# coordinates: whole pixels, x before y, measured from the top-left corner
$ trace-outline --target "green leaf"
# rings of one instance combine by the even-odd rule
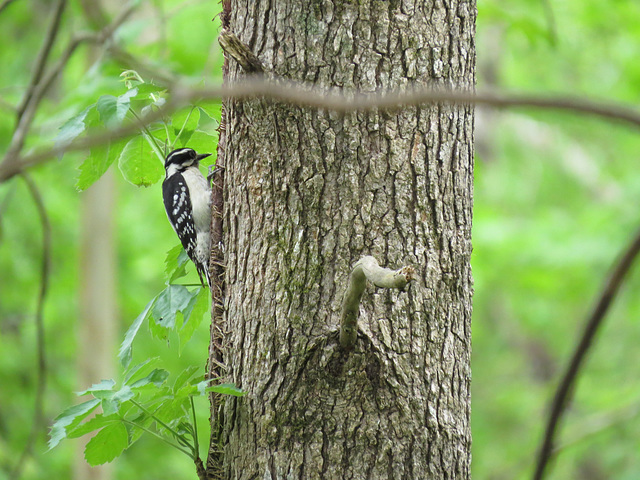
[[[135,185],[140,186],[149,186],[154,184],[162,178],[163,174],[163,169],[162,164],[158,162],[153,148],[148,143],[143,136],[137,136],[129,141],[122,151],[119,160],[119,168],[126,180]]]
[[[207,132],[208,131],[217,129],[219,126],[219,120],[218,120],[220,113],[219,111],[213,114],[218,116],[213,116],[202,107],[198,107],[200,111],[200,120],[197,129]]]
[[[121,403],[125,402],[133,398],[134,394],[132,391],[130,386],[125,385],[113,395],[113,399]]]
[[[154,422],[153,418],[148,415],[144,412],[141,412],[135,417],[129,420],[136,425],[126,425],[129,433],[130,439],[130,445],[137,441],[145,432],[142,428],[147,428]]]
[[[148,105],[141,109],[141,113],[143,116],[149,114],[153,111],[153,107],[159,108],[163,107],[166,103],[166,99],[164,97],[160,96],[156,96],[156,99],[153,101]]]
[[[206,167],[215,164],[218,140],[217,131],[213,134],[207,133],[202,131],[196,130],[190,138],[188,147],[195,149],[194,150],[199,153],[211,153],[214,154],[201,161],[201,166]]]
[[[174,133],[176,137],[174,148],[184,147],[191,137],[199,124],[200,116],[200,110],[195,107],[190,107],[189,109],[185,109],[175,114],[172,118],[172,124]]]
[[[176,321],[176,314],[187,308],[191,300],[198,292],[192,293],[183,285],[168,285],[157,297],[153,307],[153,319],[159,325],[167,329],[174,328]]]
[[[136,96],[138,92],[137,88],[133,88],[122,95],[115,97],[111,95],[104,95],[99,98],[95,106],[100,114],[101,121],[108,127],[112,127],[119,126],[129,110],[131,98]]]
[[[88,401],[68,408],[59,415],[55,420],[50,431],[50,438],[48,443],[49,449],[53,448],[63,439],[67,436],[67,432],[72,430],[76,426],[90,413],[99,405],[100,400],[95,398]]]
[[[169,284],[174,282],[177,279],[186,275],[186,271],[185,267],[189,259],[184,249],[180,243],[167,252],[167,255],[165,261],[165,275]]]
[[[179,354],[181,354],[183,349],[186,344],[192,337],[194,332],[199,326],[204,318],[210,311],[210,293],[208,289],[200,288],[196,297],[194,297],[190,303],[190,308],[185,309],[183,325],[178,331],[179,339]]]
[[[133,398],[134,394],[130,386],[124,385],[120,390],[109,395],[104,396],[102,403],[102,408],[105,415],[111,415],[116,413],[119,411],[121,404]]]
[[[145,99],[149,99],[151,94],[155,94],[160,93],[166,91],[166,87],[161,86],[150,83],[143,83],[136,86],[137,92],[135,96],[136,98]]]
[[[110,95],[103,95],[97,100],[96,107],[100,115],[100,118],[103,124],[108,127],[113,127],[119,125],[124,118],[128,110],[128,104],[125,110],[123,105],[120,105],[120,111],[118,111],[118,102],[117,97]]]
[[[176,379],[173,388],[174,393],[182,387],[187,384],[187,383],[200,368],[201,367],[195,366],[190,366],[181,372]]]
[[[131,388],[140,388],[149,384],[153,384],[159,387],[165,382],[169,375],[169,372],[163,369],[155,369],[145,377],[131,384]]]
[[[192,425],[189,421],[183,421],[178,424],[176,428],[176,432],[181,435],[185,436],[187,435],[193,438],[195,433],[194,429]]]
[[[131,362],[132,356],[132,343],[139,330],[142,323],[149,315],[157,297],[148,302],[143,311],[135,320],[126,333],[124,341],[121,345],[118,357],[123,367],[127,368]]]
[[[197,383],[185,385],[175,391],[175,398],[188,398],[192,396],[203,396],[206,392],[205,390],[207,385],[211,384],[211,380],[203,380]]]
[[[189,401],[187,396],[181,397],[174,397],[172,396],[165,399],[159,407],[154,413],[154,416],[161,420],[163,422],[169,425],[176,425],[183,421],[188,421],[190,417]]]
[[[92,418],[81,424],[67,433],[67,438],[77,438],[93,431],[98,430],[108,425],[121,422],[121,418],[117,415],[113,414],[113,415],[106,416],[102,414],[97,414]]]
[[[226,395],[230,395],[234,396],[239,397],[246,395],[246,393],[237,387],[233,384],[222,384],[210,386],[205,389],[208,392],[213,392]]]
[[[88,107],[79,114],[66,121],[60,128],[55,140],[55,146],[60,147],[68,144],[80,135],[86,129],[85,119],[90,110],[94,108],[95,104]]]
[[[142,362],[131,367],[126,369],[124,378],[123,383],[128,385],[130,381],[134,376],[135,374],[153,361],[157,360],[159,358],[157,357],[153,358],[149,358]]]
[[[100,383],[94,384],[92,386],[85,390],[77,393],[78,396],[86,395],[86,394],[90,393],[94,394],[102,392],[112,391],[115,385],[115,381],[112,379],[108,379],[106,380],[102,380]]]
[[[117,423],[105,427],[88,442],[84,454],[86,460],[91,466],[99,465],[110,462],[122,453],[128,446],[128,431],[122,423]]]
[[[105,145],[96,146],[91,148],[89,156],[84,161],[79,168],[80,173],[76,183],[76,187],[79,191],[83,191],[90,187],[95,182],[107,171],[116,158],[120,156],[125,144],[125,140],[118,140],[110,142]]]
[[[214,102],[204,103],[199,103],[199,107],[209,118],[213,119],[217,122],[221,117],[221,104],[218,100]]]

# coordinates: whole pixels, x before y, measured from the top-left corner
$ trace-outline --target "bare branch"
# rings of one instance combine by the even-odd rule
[[[0,14],[11,4],[16,0],[4,0],[0,5]]]
[[[45,345],[44,316],[44,305],[48,289],[50,272],[51,254],[51,228],[49,218],[40,192],[36,184],[26,173],[22,175],[36,206],[42,227],[42,250],[41,279],[36,311],[36,334],[37,350],[36,387],[34,406],[33,422],[27,442],[12,473],[11,478],[19,478],[27,458],[32,452],[39,433],[41,433],[44,422],[44,397],[46,386],[47,369]]]
[[[45,36],[45,39],[36,59],[31,77],[23,99],[17,109],[16,116],[18,123],[28,104],[32,98],[36,87],[41,78],[49,58],[50,53],[56,39],[59,29],[63,13],[67,4],[67,0],[59,0],[55,8],[50,26]]]
[[[640,232],[638,232],[616,265],[611,275],[605,284],[597,302],[586,323],[580,340],[576,346],[572,357],[556,390],[552,404],[544,436],[540,448],[533,478],[537,480],[541,480],[544,476],[545,469],[553,453],[553,446],[556,430],[571,397],[575,380],[597,332],[608,310],[636,257],[640,251]]]
[[[238,83],[203,89],[186,88],[176,84],[168,89],[174,94],[164,106],[141,119],[143,125],[147,125],[191,102],[195,102],[225,98],[245,99],[261,97],[292,104],[343,112],[359,110],[382,109],[393,110],[408,106],[437,103],[473,104],[499,108],[527,107],[578,113],[629,124],[640,128],[640,111],[612,102],[599,102],[580,98],[546,97],[529,94],[504,94],[488,91],[476,93],[456,90],[438,90],[428,87],[418,88],[404,92],[382,92],[366,94],[356,92],[347,94],[335,89],[328,91],[308,85],[284,80],[270,81],[263,78],[253,77]],[[135,133],[140,125],[130,124],[114,130],[73,142],[66,146],[52,148],[21,157],[17,151],[8,151],[0,168],[0,182],[4,181],[27,168],[40,164],[67,151],[78,151]]]
[[[249,47],[239,40],[238,37],[227,29],[224,29],[218,37],[218,41],[224,52],[238,62],[246,73],[262,73],[264,70],[262,63],[258,58],[249,48]]]
[[[38,107],[53,82],[60,74],[77,48],[83,43],[90,42],[101,44],[105,43],[113,34],[116,29],[128,18],[135,8],[133,4],[121,12],[112,23],[96,34],[81,34],[73,40],[71,42],[58,61],[40,81],[34,88],[30,98],[26,105],[17,125],[7,152],[4,157],[3,164],[17,156],[22,149],[27,135],[30,129]]]
[[[111,45],[108,50],[108,54],[117,61],[127,68],[134,70],[140,74],[144,78],[156,84],[165,85],[172,85],[176,84],[177,79],[174,74],[170,71],[152,63],[145,59],[137,57],[116,45]]]
[[[640,416],[640,404],[636,401],[635,403],[608,413],[602,414],[590,419],[586,419],[582,424],[582,431],[571,438],[566,439],[562,444],[553,449],[552,455],[557,455],[561,451],[572,447],[603,432],[629,422]]]
[[[349,285],[344,295],[340,335],[340,346],[348,351],[355,346],[358,328],[357,323],[361,298],[368,280],[375,285],[382,288],[394,288],[402,290],[414,278],[415,272],[414,267],[406,266],[396,271],[380,267],[375,257],[365,256],[358,261],[354,266],[350,276]]]
[[[1,97],[0,98],[0,109],[5,110],[11,113],[11,114],[15,114],[17,110],[16,106],[5,99]]]

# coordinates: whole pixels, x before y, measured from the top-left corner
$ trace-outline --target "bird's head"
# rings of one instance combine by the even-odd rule
[[[197,154],[196,151],[190,148],[182,148],[171,151],[166,157],[165,162],[165,168],[167,171],[171,168],[180,171],[192,166],[198,166],[199,161],[211,155],[210,153],[202,154]]]

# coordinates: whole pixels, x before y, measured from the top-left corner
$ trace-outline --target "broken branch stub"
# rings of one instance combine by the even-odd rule
[[[353,348],[357,339],[359,307],[362,296],[368,280],[379,288],[394,288],[403,290],[414,277],[415,273],[414,267],[406,266],[396,270],[381,267],[375,258],[371,256],[364,256],[354,266],[350,276],[349,284],[344,296],[343,303],[340,336],[340,346],[348,351]]]

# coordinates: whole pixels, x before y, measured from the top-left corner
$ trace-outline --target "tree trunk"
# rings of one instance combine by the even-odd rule
[[[113,352],[117,350],[116,336],[117,332],[116,257],[116,250],[114,238],[114,208],[116,201],[116,183],[112,172],[106,172],[103,177],[82,194],[81,239],[81,256],[80,319],[78,327],[77,378],[78,392],[86,389],[98,379],[114,378]],[[107,480],[111,478],[113,469],[111,463],[92,467],[85,460],[84,449],[91,437],[82,437],[77,443],[72,477],[77,480]]]
[[[472,283],[470,266],[473,163],[473,107],[466,105],[442,105],[405,108],[396,112],[374,111],[341,114],[260,100],[226,103],[225,166],[226,351],[227,378],[249,394],[226,402],[224,420],[224,477],[236,479],[326,478],[417,479],[470,478],[470,330]],[[327,87],[335,86],[367,92],[429,84],[472,89],[475,81],[475,0],[424,1],[403,0],[313,1],[233,0],[229,26],[274,75]],[[406,291],[366,289],[360,308],[360,333],[353,352],[340,350],[338,336],[342,299],[353,264],[363,255],[372,255],[385,267],[415,266],[417,278]],[[245,74],[231,59],[226,81],[232,82]]]

